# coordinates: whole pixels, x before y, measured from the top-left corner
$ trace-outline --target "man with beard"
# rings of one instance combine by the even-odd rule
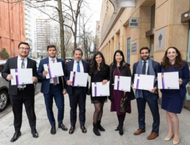
[[[145,112],[146,102],[147,102],[151,111],[153,118],[152,133],[146,138],[150,140],[153,139],[155,139],[159,134],[160,116],[159,117],[158,103],[157,101],[159,97],[158,95],[157,84],[156,77],[157,79],[157,73],[160,72],[160,64],[157,62],[156,62],[149,58],[150,54],[150,51],[148,47],[144,47],[140,49],[140,54],[141,60],[138,62],[134,63],[133,68],[133,84],[134,82],[134,74],[155,75],[154,86],[154,88],[153,89],[148,91],[144,90],[137,90],[136,88],[135,96],[137,101],[138,113],[138,117],[139,129],[133,134],[136,135],[140,135],[140,134],[145,132]]]
[[[40,61],[38,72],[38,75],[42,80],[41,92],[44,94],[44,99],[45,101],[47,114],[51,127],[50,133],[53,135],[56,134],[55,120],[52,108],[53,106],[53,98],[55,101],[56,105],[58,109],[58,128],[60,128],[64,131],[68,130],[67,129],[63,123],[64,111],[64,98],[63,94],[66,94],[66,83],[64,80],[64,86],[62,83],[62,77],[56,77],[48,79],[46,79],[46,76],[48,72],[44,70],[44,64],[48,64],[60,62],[62,63],[63,70],[64,72],[64,68],[65,64],[63,60],[56,58],[57,51],[55,46],[53,45],[51,45],[47,46],[47,53],[50,56]]]
[[[35,61],[28,58],[27,57],[30,51],[30,49],[29,44],[25,42],[21,42],[18,46],[18,53],[19,53],[17,57],[9,58],[6,63],[2,72],[2,77],[7,81],[9,81],[9,92],[10,101],[11,103],[14,116],[14,124],[15,132],[11,140],[11,142],[13,142],[17,140],[21,134],[21,130],[20,132],[22,121],[22,107],[24,103],[31,130],[31,132],[34,138],[38,138],[38,134],[36,130],[36,117],[34,109],[34,84],[20,85],[11,85],[11,79],[13,79],[13,77],[10,73],[10,69],[19,69],[32,68],[33,73],[33,77],[31,78],[33,82],[37,82],[37,76],[36,63]]]

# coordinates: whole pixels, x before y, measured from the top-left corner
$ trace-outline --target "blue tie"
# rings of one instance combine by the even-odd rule
[[[80,72],[80,68],[79,61],[77,61],[77,72]]]

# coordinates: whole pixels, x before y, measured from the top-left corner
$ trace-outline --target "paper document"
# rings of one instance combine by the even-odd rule
[[[72,81],[72,86],[85,87],[87,86],[88,73],[75,72],[71,71],[70,74],[70,79],[68,80]]]
[[[103,82],[93,82],[92,85],[91,89],[92,87],[92,97],[98,97],[105,96],[109,96],[110,94],[109,83],[111,82],[107,82],[104,86],[102,83]]]
[[[123,76],[115,76],[114,85],[114,90],[117,90],[130,92],[131,90],[131,77]]]

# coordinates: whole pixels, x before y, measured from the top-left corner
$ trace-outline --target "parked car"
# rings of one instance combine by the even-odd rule
[[[3,70],[4,66],[6,62],[6,60],[0,60],[0,112],[4,110],[7,106],[9,102],[8,88],[8,84],[9,85],[7,81],[6,81],[2,78],[1,73]]]

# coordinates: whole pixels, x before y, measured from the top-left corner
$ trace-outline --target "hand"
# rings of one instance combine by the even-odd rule
[[[48,71],[43,71],[43,77],[45,77],[47,75]]]
[[[124,90],[124,94],[125,93],[128,91]]]
[[[102,83],[104,86],[108,81],[107,80],[103,80]]]
[[[8,80],[11,81],[9,80],[13,79],[13,77],[10,73],[8,76],[7,74],[7,80]]]
[[[63,89],[63,94],[65,95],[67,93],[66,89]]]
[[[157,87],[155,87],[151,90],[149,90],[149,92],[154,93],[156,91]]]
[[[32,77],[32,81],[35,83],[37,81],[37,77]]]
[[[72,83],[72,81],[68,80],[67,83],[67,84],[69,87]]]
[[[156,81],[158,81],[158,77],[156,77]]]
[[[183,81],[180,77],[179,81],[179,85],[182,85],[182,81]]]
[[[134,88],[134,84],[132,84],[132,88],[135,90],[136,90],[138,89]]]

